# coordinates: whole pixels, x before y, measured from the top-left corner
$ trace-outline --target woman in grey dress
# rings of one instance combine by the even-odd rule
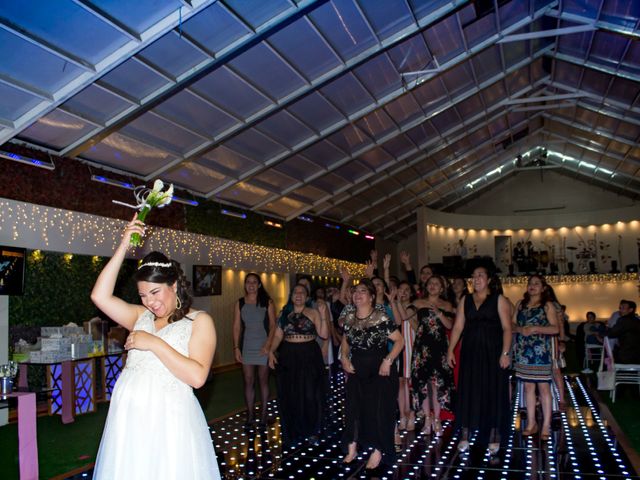
[[[269,397],[269,378],[268,355],[272,337],[275,330],[275,310],[273,302],[264,288],[258,274],[249,272],[245,277],[244,285],[245,295],[235,303],[233,330],[234,354],[236,361],[243,364],[244,393],[247,410],[246,426],[252,425],[254,418],[255,390],[255,381],[257,376],[261,393],[262,407],[259,426],[265,426],[267,417],[267,404]]]

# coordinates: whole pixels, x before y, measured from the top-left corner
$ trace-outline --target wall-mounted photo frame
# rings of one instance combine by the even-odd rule
[[[193,292],[195,297],[221,295],[221,266],[205,265],[193,265]]]
[[[0,246],[0,295],[24,295],[24,290],[26,259],[26,249],[14,247]]]

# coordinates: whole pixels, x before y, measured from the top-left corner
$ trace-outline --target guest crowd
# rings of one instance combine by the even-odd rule
[[[399,443],[399,431],[420,429],[424,435],[442,435],[442,420],[452,420],[459,435],[458,451],[469,450],[471,432],[477,432],[476,441],[486,445],[489,456],[497,455],[510,427],[512,387],[520,389],[526,420],[521,429],[524,436],[539,435],[542,440],[550,438],[552,413],[564,408],[564,346],[570,335],[565,310],[542,275],[532,274],[520,299],[507,299],[491,264],[479,264],[472,270],[470,283],[461,274],[445,278],[425,264],[416,275],[407,252],[399,256],[407,278],[389,276],[390,255],[384,256],[382,276],[374,267],[378,261],[375,250],[366,268],[366,277],[354,282],[348,271],[343,270],[341,288],[313,288],[310,278],[302,277],[292,290],[289,301],[275,321],[272,303],[255,273],[245,278],[245,296],[238,301],[234,326],[234,339],[237,359],[243,362],[249,426],[253,421],[255,367],[263,400],[269,397],[264,364],[275,370],[284,446],[305,440],[316,442],[323,429],[329,375],[341,369],[346,374],[346,405],[343,435],[344,463],[353,462],[360,450],[372,449],[365,468],[374,470],[381,462],[392,463]],[[617,327],[598,332],[589,322],[582,328],[586,336],[601,339],[603,335],[622,338],[615,354],[624,359],[637,359],[631,341],[637,342],[638,328],[634,302],[622,301]],[[542,406],[542,424],[536,422],[536,405]]]

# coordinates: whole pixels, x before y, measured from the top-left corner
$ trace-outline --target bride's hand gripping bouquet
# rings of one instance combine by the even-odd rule
[[[161,208],[171,203],[173,196],[173,184],[170,184],[168,188],[163,192],[164,184],[160,179],[156,180],[152,189],[143,188],[138,191],[137,188],[135,194],[138,201],[139,214],[137,215],[137,219],[144,222],[148,214],[153,207]],[[131,237],[131,245],[138,246],[141,244],[141,238],[138,233],[134,233]]]

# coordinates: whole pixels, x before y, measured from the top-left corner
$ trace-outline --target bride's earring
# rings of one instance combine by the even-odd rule
[[[176,310],[180,310],[182,307],[182,303],[178,295],[176,295]]]

